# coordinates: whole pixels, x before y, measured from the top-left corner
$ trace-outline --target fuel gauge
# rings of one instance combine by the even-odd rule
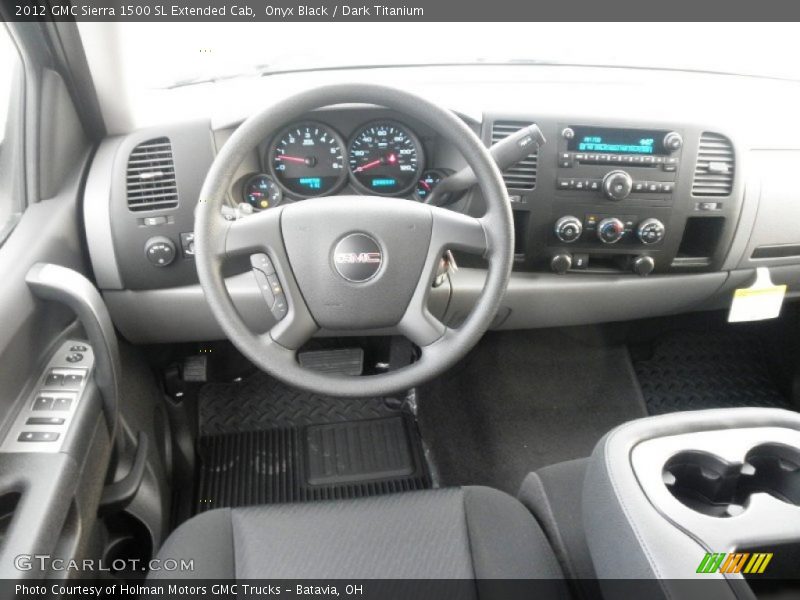
[[[426,169],[421,175],[416,185],[415,192],[416,199],[424,203],[438,184],[446,177],[450,174],[450,170],[438,169]]]
[[[282,203],[283,195],[281,189],[268,175],[258,174],[248,179],[244,186],[243,191],[244,201],[254,208],[254,210],[263,210],[277,206]]]

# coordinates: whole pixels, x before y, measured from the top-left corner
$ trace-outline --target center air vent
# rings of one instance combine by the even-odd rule
[[[129,156],[127,171],[127,196],[128,208],[132,211],[144,211],[175,208],[178,204],[178,197],[174,164],[170,140],[164,136],[144,142],[136,146]]]
[[[733,186],[735,161],[733,148],[729,139],[719,134],[706,132],[701,135],[692,188],[692,195],[697,196],[726,196],[731,194]]]
[[[503,171],[503,178],[509,190],[529,191],[534,189],[536,185],[537,169],[537,153],[532,153],[516,164]],[[493,123],[491,143],[494,144],[525,127],[530,126],[531,122],[515,121],[497,121]]]

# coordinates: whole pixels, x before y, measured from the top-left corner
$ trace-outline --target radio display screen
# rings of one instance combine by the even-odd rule
[[[568,150],[575,152],[590,152],[639,155],[663,155],[668,154],[663,147],[663,139],[667,132],[663,131],[634,129],[621,129],[573,126],[574,137],[568,141]]]

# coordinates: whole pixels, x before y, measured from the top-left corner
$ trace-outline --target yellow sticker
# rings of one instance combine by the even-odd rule
[[[784,297],[787,289],[787,285],[774,285],[769,274],[769,270],[765,267],[758,267],[756,274],[756,282],[750,287],[735,290],[728,318],[728,322],[741,322],[771,319],[779,316]]]

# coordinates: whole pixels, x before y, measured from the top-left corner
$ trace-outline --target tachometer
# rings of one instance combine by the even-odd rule
[[[305,122],[288,127],[277,136],[271,147],[268,158],[271,170],[277,181],[289,192],[300,197],[312,197],[324,195],[334,192],[344,183],[347,177],[343,156],[344,142],[333,130],[323,124],[312,122]]]
[[[243,192],[243,199],[256,210],[262,210],[274,207],[281,203],[283,195],[279,186],[267,175],[257,174],[248,179],[244,185]]]
[[[413,133],[401,124],[390,121],[379,121],[366,125],[356,132],[349,145],[349,167],[357,186],[368,193],[383,195],[398,195],[409,192],[416,184],[424,164],[424,159],[422,145]]]

